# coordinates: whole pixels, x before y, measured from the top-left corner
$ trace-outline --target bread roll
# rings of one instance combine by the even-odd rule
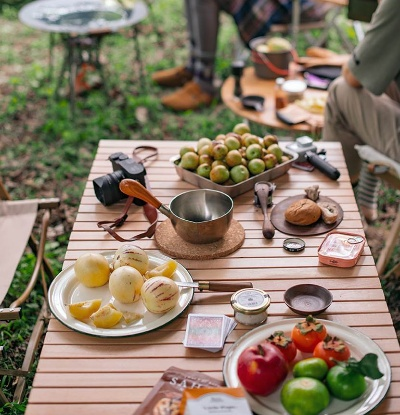
[[[296,225],[305,226],[310,225],[316,222],[320,218],[321,214],[321,210],[319,206],[313,201],[309,199],[301,199],[296,201],[289,206],[285,212],[285,218],[288,222]]]
[[[335,223],[338,217],[338,210],[336,205],[332,203],[326,202],[319,202],[317,203],[321,210],[321,213],[323,221],[327,224],[331,224]]]
[[[313,46],[306,48],[306,56],[311,57],[324,58],[328,58],[333,56],[337,56],[337,53],[325,48]]]

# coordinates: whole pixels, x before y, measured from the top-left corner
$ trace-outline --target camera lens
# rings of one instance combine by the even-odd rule
[[[119,183],[125,178],[123,172],[119,170],[93,180],[94,190],[97,198],[103,205],[107,206],[117,202],[128,196],[120,191],[119,187]]]

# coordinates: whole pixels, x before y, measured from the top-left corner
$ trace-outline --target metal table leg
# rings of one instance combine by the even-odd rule
[[[145,92],[147,89],[146,81],[145,79],[143,63],[141,58],[141,54],[139,42],[139,33],[138,29],[135,25],[133,28],[133,37],[135,52],[135,57],[137,64],[138,62],[139,70],[139,75],[140,85],[141,89],[143,87]]]
[[[75,36],[65,35],[62,37],[65,53],[61,70],[57,82],[55,93],[57,99],[59,96],[59,91],[62,85],[66,73],[68,73],[69,97],[71,114],[75,116],[76,90],[76,81],[79,67],[85,62],[95,67],[99,72],[102,84],[107,94],[108,94],[108,88],[103,66],[100,61],[100,53],[101,41],[104,34],[99,35]]]
[[[48,77],[49,81],[52,81],[53,77],[54,63],[54,59],[53,53],[55,42],[55,33],[50,33],[49,36],[49,68]]]

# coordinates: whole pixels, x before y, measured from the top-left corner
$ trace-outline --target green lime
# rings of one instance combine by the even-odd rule
[[[329,391],[322,382],[317,379],[306,377],[299,377],[287,381],[283,386],[281,392],[281,403],[290,415],[317,415],[329,405],[330,401]]]
[[[327,385],[332,395],[341,400],[345,400],[346,401],[358,398],[364,393],[367,388],[367,383],[363,375],[347,368],[342,367],[337,365],[330,369],[326,378]]]
[[[307,358],[296,363],[293,368],[293,375],[295,378],[300,377],[309,377],[321,380],[325,378],[327,374],[329,369],[327,363],[323,359],[319,358]]]

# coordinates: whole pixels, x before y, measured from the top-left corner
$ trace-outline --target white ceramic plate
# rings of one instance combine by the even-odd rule
[[[193,298],[194,288],[180,288],[180,298],[177,305],[171,310],[164,314],[154,314],[146,310],[142,301],[131,304],[122,304],[117,302],[111,295],[108,288],[108,284],[102,287],[92,288],[85,287],[79,282],[75,276],[73,264],[60,273],[54,280],[49,289],[49,303],[51,311],[56,318],[66,326],[75,331],[95,336],[104,337],[115,337],[132,336],[145,333],[154,330],[163,326],[170,322],[181,314],[188,306]],[[102,298],[102,305],[106,305],[110,302],[114,303],[117,308],[121,310],[143,314],[143,318],[130,324],[122,322],[110,329],[103,329],[95,327],[92,323],[81,322],[70,315],[67,305],[73,303],[97,298]],[[174,274],[173,279],[177,281],[189,282],[193,281],[189,272],[179,263],[177,269]],[[149,268],[151,269],[166,262],[169,258],[162,255],[149,254]],[[111,264],[115,251],[109,252],[102,253]]]
[[[358,399],[346,402],[333,398],[330,404],[320,415],[357,415],[366,414],[378,405],[386,394],[389,388],[391,377],[390,365],[385,354],[376,343],[360,332],[349,327],[325,320],[319,320],[325,324],[328,332],[332,336],[336,336],[342,339],[349,345],[352,357],[360,360],[366,353],[375,353],[378,357],[378,365],[383,377],[377,380],[367,379],[368,387],[365,393]],[[237,362],[240,355],[243,350],[264,340],[275,331],[280,330],[289,336],[294,325],[304,319],[302,318],[288,319],[260,326],[247,333],[234,343],[225,358],[223,366],[223,373],[226,384],[230,387],[237,387],[241,385],[237,375]],[[247,398],[252,410],[259,415],[282,415],[287,414],[280,402],[280,387],[276,392],[266,397],[247,394]],[[296,361],[312,355],[298,352]],[[286,380],[292,377],[290,372]]]

